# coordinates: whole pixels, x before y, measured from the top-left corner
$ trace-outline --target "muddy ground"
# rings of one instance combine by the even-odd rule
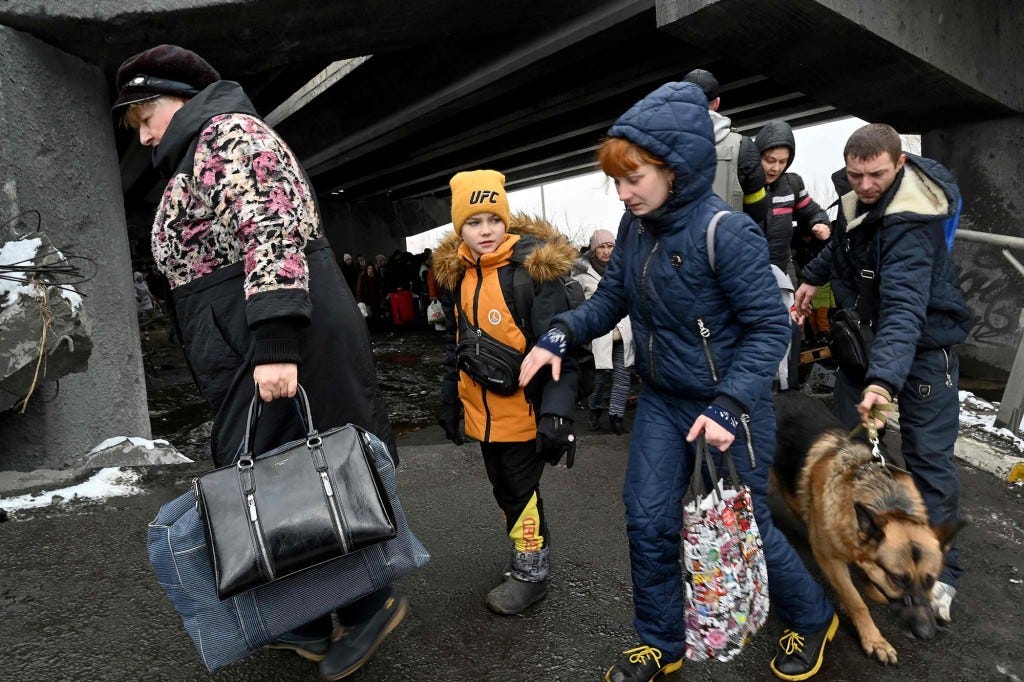
[[[381,392],[400,442],[411,445],[437,441],[435,432],[420,433],[435,424],[444,355],[444,333],[425,323],[398,328],[382,328],[371,330],[372,351]],[[168,339],[167,319],[156,319],[142,327],[142,344],[153,437],[165,439],[192,459],[210,459],[207,446],[213,414],[194,386],[180,347]],[[990,401],[1001,399],[1005,381],[993,381],[990,376],[974,377],[968,375],[969,364],[961,378],[960,387]],[[827,360],[815,366],[808,365],[801,368],[801,377],[812,384],[811,392],[827,399],[828,385],[819,382],[832,368]],[[635,376],[630,409],[640,389]],[[632,408],[627,413],[627,423],[631,420]],[[576,416],[579,421],[586,417],[582,413]]]
[[[437,331],[431,326],[424,325],[397,329],[374,330],[371,334],[372,350],[381,392],[397,433],[403,441],[411,434],[435,423],[444,354],[443,344],[444,332]],[[180,347],[168,339],[167,321],[155,320],[142,328],[142,346],[153,437],[166,439],[184,454],[193,459],[209,459],[207,446],[213,414],[194,386]]]

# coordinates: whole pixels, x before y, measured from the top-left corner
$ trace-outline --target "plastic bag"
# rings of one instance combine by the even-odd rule
[[[736,656],[765,623],[769,609],[767,568],[760,534],[754,517],[753,506],[749,488],[739,482],[731,456],[727,451],[721,455],[728,465],[732,479],[731,488],[719,479],[710,493],[705,494],[701,472],[701,458],[706,461],[713,480],[717,477],[703,437],[699,442],[691,487],[695,500],[685,506],[683,535],[685,563],[691,577],[686,585],[686,657],[695,662],[713,658],[726,663]]]
[[[441,302],[437,299],[434,299],[429,305],[427,309],[427,322],[431,324],[437,324],[445,321],[445,317]]]

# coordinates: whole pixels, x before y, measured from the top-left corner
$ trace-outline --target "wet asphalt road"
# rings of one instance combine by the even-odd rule
[[[401,583],[412,604],[410,614],[352,681],[416,680],[526,682],[598,680],[620,650],[634,645],[629,573],[620,492],[628,439],[609,435],[583,437],[575,469],[549,468],[542,486],[552,529],[554,570],[549,597],[520,617],[497,617],[483,607],[484,594],[494,585],[507,555],[502,521],[492,499],[476,446],[443,444],[439,429],[427,428],[401,438],[400,493],[412,526],[434,556],[429,566]],[[154,578],[145,556],[145,528],[162,503],[176,496],[207,463],[152,468],[145,474],[143,495],[23,514],[0,524],[0,681],[13,682],[44,680],[166,680],[283,681],[316,679],[315,666],[285,651],[265,651],[212,676],[203,669],[177,617]],[[974,523],[960,536],[967,568],[954,609],[955,624],[930,642],[916,642],[902,635],[885,607],[872,606],[873,617],[900,653],[900,667],[885,668],[863,656],[845,615],[817,680],[1024,680],[1024,489],[1001,482],[988,473],[964,467],[964,508]],[[783,626],[773,617],[748,650],[732,663],[687,664],[678,680],[770,680],[767,665]],[[794,540],[807,553],[797,531]]]

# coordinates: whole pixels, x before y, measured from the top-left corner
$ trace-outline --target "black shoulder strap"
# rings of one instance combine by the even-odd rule
[[[512,294],[514,309],[513,314],[520,329],[529,340],[532,335],[528,332],[530,329],[530,318],[535,294],[534,281],[522,264],[512,261]]]
[[[878,243],[880,239],[880,224],[872,230],[868,238],[865,259],[862,268],[859,273],[861,289],[856,306],[857,313],[863,323],[869,323],[873,320],[874,312],[879,291],[879,274]]]
[[[517,326],[529,341],[532,337],[530,330],[530,318],[534,296],[534,281],[519,262],[512,261],[512,315]],[[464,320],[467,327],[475,333],[478,331],[479,327],[470,322],[461,305],[461,288],[462,278],[460,278],[454,289],[453,297],[460,321]]]

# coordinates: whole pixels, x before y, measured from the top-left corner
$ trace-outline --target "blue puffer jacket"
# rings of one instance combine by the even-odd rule
[[[838,308],[854,308],[861,289],[859,274],[865,265],[868,235],[878,232],[878,262],[871,268],[879,272],[879,295],[874,317],[875,338],[871,346],[867,382],[883,385],[895,393],[902,389],[917,349],[947,348],[964,340],[971,329],[972,318],[959,285],[959,276],[946,248],[943,223],[953,212],[960,193],[947,168],[933,160],[906,153],[907,160],[892,187],[866,212],[857,215],[857,195],[852,191],[841,197],[841,210],[833,242],[803,269],[804,280],[813,285],[821,285],[831,280]]]
[[[666,161],[676,175],[672,194],[664,206],[641,219],[627,211],[621,221],[612,258],[595,294],[579,308],[554,318],[573,344],[582,344],[609,331],[628,312],[633,326],[637,370],[649,388],[691,400],[714,402],[738,416],[749,411],[758,398],[769,395],[769,386],[790,339],[789,318],[770,268],[766,241],[756,224],[744,213],[732,213],[721,220],[715,235],[716,262],[714,271],[709,263],[706,236],[708,223],[715,213],[730,208],[711,191],[717,164],[712,129],[702,91],[690,83],[667,83],[636,104],[609,129],[609,136],[625,138]]]

